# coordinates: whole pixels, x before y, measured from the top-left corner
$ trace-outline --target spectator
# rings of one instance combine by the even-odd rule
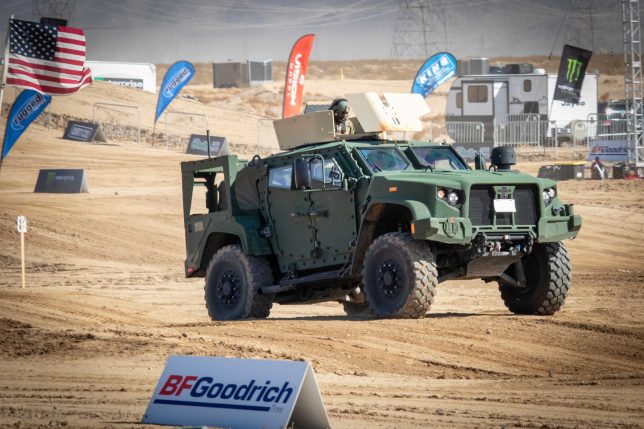
[[[606,178],[606,169],[604,165],[601,161],[599,157],[600,156],[596,156],[591,166],[591,178],[594,179],[598,180],[602,180]]]

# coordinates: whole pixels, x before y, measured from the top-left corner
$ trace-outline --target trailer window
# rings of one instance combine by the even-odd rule
[[[472,85],[468,87],[468,103],[486,103],[488,100],[488,89],[487,85]]]
[[[462,99],[463,101],[462,91],[461,93],[460,91],[456,93],[456,107],[459,109],[463,108],[462,107]]]
[[[531,92],[532,90],[532,81],[529,79],[525,79],[523,82],[523,91],[526,92]]]

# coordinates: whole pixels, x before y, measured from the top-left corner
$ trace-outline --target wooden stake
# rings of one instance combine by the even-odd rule
[[[22,287],[24,290],[26,281],[25,266],[25,247],[24,232],[20,232],[21,242],[21,261]]]

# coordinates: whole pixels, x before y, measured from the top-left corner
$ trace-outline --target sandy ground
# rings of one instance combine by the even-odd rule
[[[168,355],[181,354],[279,359],[305,359],[313,364],[333,427],[412,428],[424,427],[635,428],[644,426],[644,271],[641,260],[644,236],[644,181],[610,181],[601,187],[594,181],[560,182],[559,192],[585,219],[580,237],[567,243],[574,269],[572,290],[562,311],[551,317],[520,317],[507,312],[495,287],[478,281],[454,281],[441,284],[436,301],[427,317],[419,320],[348,320],[337,303],[302,306],[275,306],[269,319],[220,323],[209,321],[203,303],[203,279],[183,279],[184,251],[179,162],[191,158],[170,146],[121,140],[103,144],[86,144],[63,140],[59,122],[49,128],[35,124],[11,152],[0,173],[0,427],[140,427],[139,422]],[[261,89],[216,91],[198,87],[190,90],[212,98],[205,104],[183,98],[172,106],[174,110],[207,112],[213,127],[231,138],[242,152],[253,152],[261,109],[275,109],[278,85]],[[150,128],[155,97],[128,90],[97,85],[71,97],[55,99],[50,111],[59,116],[90,117],[95,101],[140,104],[145,124]],[[90,193],[66,195],[32,193],[40,168],[85,168]],[[310,80],[309,94],[324,96],[377,89],[406,91],[407,82]],[[28,216],[30,228],[27,237],[27,289],[20,289],[19,235],[14,232],[14,220],[20,214]],[[240,111],[243,100],[258,99],[252,114]],[[535,173],[539,163],[523,163],[519,168]]]

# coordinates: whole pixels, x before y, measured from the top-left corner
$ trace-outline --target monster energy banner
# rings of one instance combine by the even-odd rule
[[[36,193],[87,193],[88,189],[86,175],[84,169],[40,169],[36,185],[34,191]]]
[[[580,95],[586,69],[592,55],[591,51],[586,50],[568,45],[564,45],[554,95],[554,100],[559,100],[575,104],[579,104]]]

